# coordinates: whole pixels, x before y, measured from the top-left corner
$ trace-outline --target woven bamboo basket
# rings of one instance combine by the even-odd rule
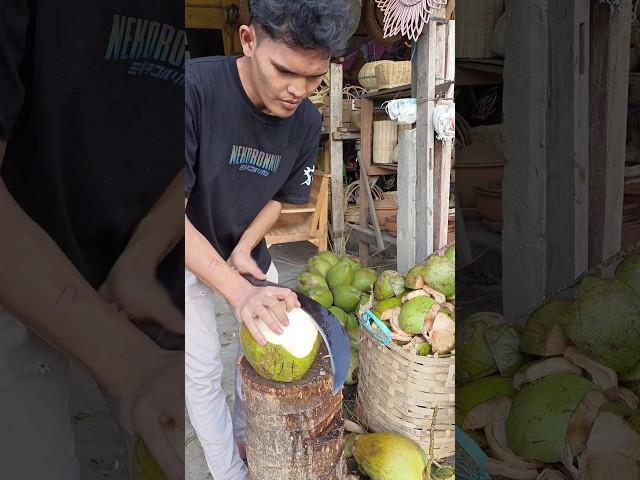
[[[377,121],[374,121],[373,136],[373,163],[378,164],[388,164],[393,163],[393,152],[398,140],[398,127],[396,123],[390,120],[381,120]]]
[[[438,358],[413,355],[394,343],[387,347],[380,344],[365,330],[361,329],[362,340],[360,350],[357,394],[355,414],[359,421],[370,431],[392,431],[403,435],[419,444],[425,452],[429,452],[431,428],[435,407],[438,407],[435,426],[433,446],[434,456],[437,460],[452,456],[455,452],[455,356],[445,356]]]
[[[359,193],[360,181],[356,181],[349,184],[345,190],[344,199],[345,222],[349,223],[358,224],[360,220]],[[375,185],[371,189],[374,202],[382,200],[385,195],[381,188]]]
[[[369,90],[373,90],[378,88],[378,85],[376,77],[376,66],[379,65],[389,63],[394,63],[390,60],[380,60],[378,61],[369,62],[363,65],[358,74],[358,80],[361,86]]]
[[[395,61],[376,65],[375,70],[376,81],[378,89],[386,89],[411,84],[411,61]]]
[[[504,0],[457,0],[456,5],[456,58],[470,58],[485,59],[494,57],[492,49],[494,27],[504,11]]]

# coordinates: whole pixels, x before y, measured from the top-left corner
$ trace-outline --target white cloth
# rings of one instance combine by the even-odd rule
[[[236,441],[244,444],[246,424],[241,388],[241,379],[237,365],[236,370],[234,415],[233,420],[221,385],[222,369],[221,348],[214,307],[214,292],[189,271],[185,271],[185,401],[190,419],[204,452],[206,461],[214,480],[247,480],[248,471],[238,452]],[[277,284],[278,276],[273,263],[267,273],[267,279]],[[238,347],[238,357],[243,353]]]
[[[67,359],[26,328],[24,324],[0,307],[0,387],[0,462],[3,472],[3,478],[14,478],[24,480],[80,480],[80,470],[75,451],[75,444],[69,408],[69,363]]]

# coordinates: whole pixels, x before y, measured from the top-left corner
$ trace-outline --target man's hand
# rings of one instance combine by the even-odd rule
[[[108,301],[113,303],[126,314],[131,321],[136,322],[153,321],[159,323],[169,331],[179,334],[184,334],[184,319],[180,310],[176,307],[168,293],[161,283],[156,279],[155,265],[144,262],[138,262],[123,255],[113,267],[106,280],[100,288],[99,293]]]
[[[248,274],[259,280],[266,280],[266,275],[259,267],[251,255],[250,249],[239,246],[234,249],[227,262],[241,275]]]
[[[237,319],[245,324],[256,341],[261,345],[266,345],[266,340],[256,325],[256,320],[261,320],[277,335],[283,333],[282,326],[288,326],[287,312],[301,306],[294,292],[289,289],[269,286],[265,287],[255,287],[250,285],[237,296],[231,304]]]
[[[184,354],[160,352],[147,358],[132,366],[135,371],[130,383],[124,387],[116,399],[123,420],[128,430],[141,436],[151,453],[170,480],[184,480],[184,465],[181,453],[176,451],[169,431],[184,431]]]

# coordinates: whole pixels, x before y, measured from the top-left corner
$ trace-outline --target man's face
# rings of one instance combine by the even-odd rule
[[[261,32],[252,52],[251,71],[252,82],[256,92],[268,112],[278,117],[286,118],[294,114],[301,102],[315,91],[320,84],[329,67],[330,60],[325,51],[319,50],[306,50],[299,48],[291,48],[280,42],[274,41],[265,34]]]

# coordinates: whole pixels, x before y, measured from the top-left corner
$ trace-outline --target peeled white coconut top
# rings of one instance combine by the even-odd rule
[[[289,324],[287,327],[283,327],[283,333],[277,336],[265,323],[260,320],[256,320],[256,325],[267,341],[270,343],[283,346],[291,355],[297,358],[304,358],[311,352],[318,336],[318,330],[311,316],[306,312],[300,308],[296,308],[287,313]]]

